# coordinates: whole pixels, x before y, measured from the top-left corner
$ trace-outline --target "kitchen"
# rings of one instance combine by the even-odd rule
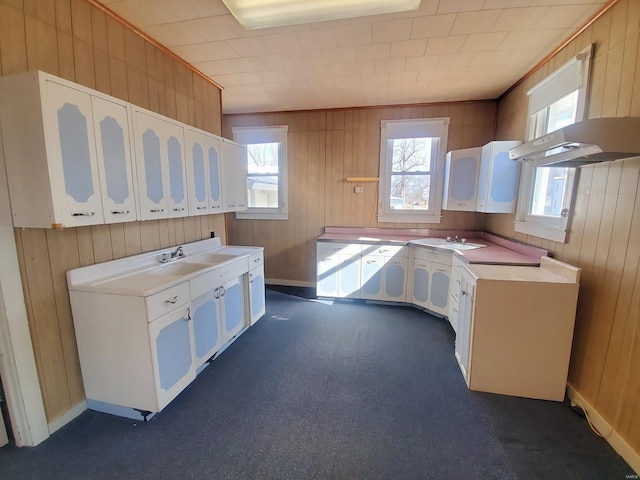
[[[636,73],[638,24],[638,2],[621,0],[527,79],[498,100],[428,105],[254,114],[228,114],[222,120],[219,89],[190,74],[180,63],[160,52],[85,1],[57,2],[55,11],[36,2],[0,2],[3,36],[0,40],[3,75],[39,68],[188,122],[192,112],[197,125],[231,139],[233,126],[288,124],[290,157],[289,179],[290,212],[288,222],[243,220],[216,215],[63,230],[26,229],[9,232],[22,260],[22,276],[41,387],[44,392],[48,423],[58,419],[84,400],[64,282],[64,273],[71,268],[205,238],[213,231],[232,245],[264,245],[266,276],[275,283],[310,286],[315,280],[315,241],[326,226],[390,227],[377,222],[377,183],[363,183],[363,194],[353,194],[355,184],[344,182],[347,177],[376,177],[379,173],[379,132],[382,119],[451,117],[448,148],[452,150],[483,145],[492,140],[522,139],[525,128],[528,90],[590,43],[595,44],[588,108],[589,117],[640,115]],[[595,409],[595,413],[614,426],[616,441],[637,453],[640,440],[638,426],[639,385],[633,370],[625,376],[627,364],[637,365],[637,301],[638,229],[636,200],[639,163],[635,159],[581,168],[576,189],[574,215],[566,244],[514,232],[512,214],[486,214],[474,212],[445,212],[437,229],[490,231],[551,251],[554,257],[583,269],[569,382]],[[420,223],[400,223],[396,228],[422,228]],[[158,58],[173,75],[159,74]],[[135,67],[146,60],[146,71]]]

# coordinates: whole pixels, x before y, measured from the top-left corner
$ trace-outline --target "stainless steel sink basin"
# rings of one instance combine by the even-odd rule
[[[149,275],[166,276],[178,276],[187,275],[209,267],[210,265],[201,263],[185,262],[178,263],[172,263],[156,267],[148,271]]]
[[[187,259],[188,262],[193,262],[211,264],[217,264],[221,263],[237,258],[237,255],[226,254],[218,253],[210,253],[208,254],[195,255],[192,259]]]

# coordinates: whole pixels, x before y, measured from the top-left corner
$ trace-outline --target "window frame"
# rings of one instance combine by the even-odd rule
[[[277,125],[275,126],[232,127],[232,134],[235,141],[244,145],[266,143],[278,143],[280,146],[278,150],[278,171],[277,175],[270,174],[269,176],[278,176],[278,208],[256,207],[249,207],[244,211],[235,213],[236,219],[271,220],[288,220],[288,147],[287,143],[288,139],[288,125]],[[249,172],[249,163],[248,148],[245,148],[245,163]],[[247,172],[247,179],[251,174]]]
[[[444,168],[448,137],[449,117],[412,119],[398,120],[381,120],[380,159],[378,202],[378,222],[385,223],[403,222],[410,223],[440,223],[444,177]],[[429,210],[417,210],[395,209],[390,208],[389,201],[391,194],[391,182],[393,163],[393,150],[389,140],[404,138],[425,138],[426,137],[439,137],[438,146],[433,148],[429,173],[430,178]],[[401,137],[403,131],[410,135],[414,132],[418,132],[415,137]],[[420,137],[417,134],[424,135]]]
[[[591,44],[536,85],[527,92],[529,100],[525,136],[526,141],[532,140],[549,132],[540,133],[538,126],[541,118],[547,118],[542,112],[555,103],[573,92],[578,91],[577,108],[575,122],[582,121],[585,117],[593,45]],[[527,234],[561,243],[565,243],[573,206],[574,189],[578,173],[576,168],[568,168],[565,192],[562,202],[562,209],[563,213],[560,217],[529,214],[532,207],[536,173],[538,167],[524,163],[521,170],[519,191],[514,226],[516,232]]]

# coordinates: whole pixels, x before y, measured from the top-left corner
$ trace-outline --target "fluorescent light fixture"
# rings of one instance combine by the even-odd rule
[[[420,6],[420,0],[222,0],[234,17],[248,30],[324,21],[415,10]]]

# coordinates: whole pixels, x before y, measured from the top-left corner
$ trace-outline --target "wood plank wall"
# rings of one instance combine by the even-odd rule
[[[216,134],[221,134],[220,90],[139,36],[84,0],[0,0],[0,74],[5,75],[32,70],[42,70],[95,89]],[[60,231],[40,229],[16,229],[15,232],[30,329],[47,418],[51,422],[85,399],[79,365],[65,275],[65,270],[209,237],[211,230],[225,240],[225,222],[223,214],[207,216],[67,229]]]
[[[228,218],[229,242],[234,244],[259,245],[265,248],[266,278],[285,284],[302,285],[315,284],[316,272],[316,238],[322,234],[325,226],[455,229],[485,229],[485,214],[470,212],[443,212],[442,223],[436,224],[378,223],[377,216],[378,182],[363,183],[364,193],[355,195],[354,187],[360,184],[346,182],[347,177],[368,176],[376,178],[379,174],[380,144],[380,126],[382,120],[443,117],[450,117],[448,150],[484,145],[495,138],[496,102],[471,102],[425,106],[349,109],[246,115],[224,115],[223,120],[224,137],[232,138],[232,126],[288,125],[288,155],[289,221],[237,220],[231,214]]]
[[[489,230],[550,250],[554,257],[582,268],[580,294],[569,379],[570,383],[636,452],[640,454],[640,271],[638,267],[640,260],[640,158],[636,158],[580,168],[568,242],[564,244],[547,241],[513,232],[514,215],[488,215],[487,226]],[[526,91],[590,43],[596,45],[587,110],[589,118],[616,116],[640,116],[640,58],[639,54],[640,4],[637,0],[622,0],[499,103],[497,139],[524,138],[527,106]]]

